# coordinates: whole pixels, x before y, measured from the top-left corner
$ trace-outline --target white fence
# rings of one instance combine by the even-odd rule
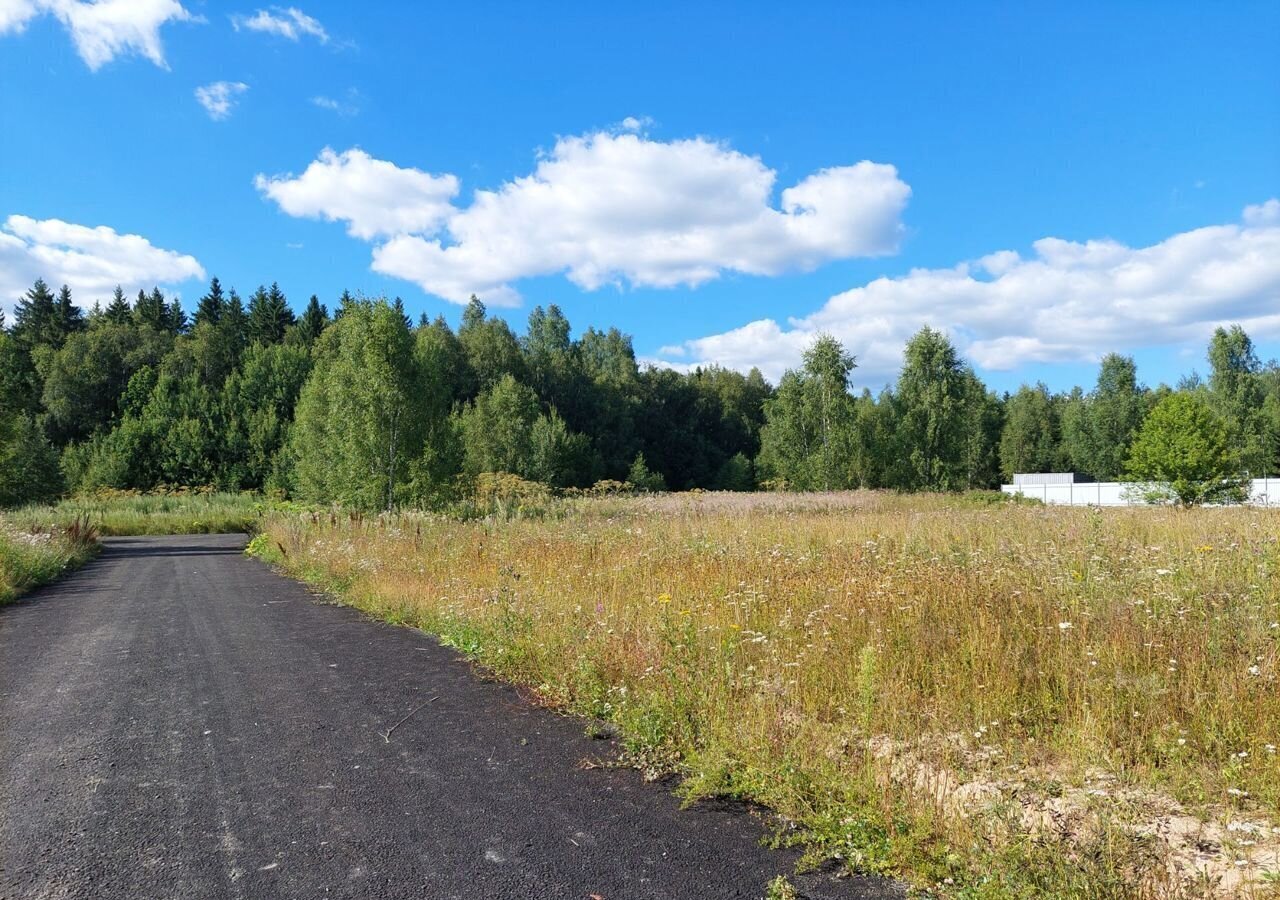
[[[1132,483],[1116,482],[1092,482],[1088,483],[1055,483],[1002,485],[1001,490],[1009,494],[1018,494],[1050,504],[1110,506],[1141,506],[1146,504],[1141,497],[1141,487]],[[1249,504],[1263,506],[1280,506],[1280,478],[1252,479],[1250,486]]]

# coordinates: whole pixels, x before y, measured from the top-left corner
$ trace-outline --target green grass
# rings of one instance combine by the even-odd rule
[[[68,527],[47,529],[21,529],[0,519],[0,606],[11,603],[29,591],[54,580],[63,574],[81,565],[97,553],[99,547],[93,528],[84,524],[83,520],[72,522]]]
[[[70,498],[52,505],[23,507],[6,514],[7,520],[19,528],[45,527],[78,520],[85,521],[104,536],[253,532],[269,504],[262,496],[249,493],[213,493],[181,492],[150,494],[115,492],[108,494]]]

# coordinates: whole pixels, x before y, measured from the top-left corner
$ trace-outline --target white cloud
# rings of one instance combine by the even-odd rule
[[[271,7],[270,11],[258,9],[252,16],[232,15],[232,24],[237,31],[243,29],[277,35],[297,43],[303,36],[312,36],[322,43],[329,42],[329,35],[319,21],[295,7]]]
[[[1243,220],[1246,225],[1255,226],[1280,225],[1280,199],[1273,198],[1261,204],[1245,206]]]
[[[632,133],[600,133],[560,139],[531,173],[491,190],[478,190],[467,208],[448,207],[445,215],[419,216],[420,199],[394,187],[408,173],[429,177],[352,151],[337,157],[328,150],[300,177],[257,178],[258,187],[289,213],[347,220],[355,237],[388,236],[373,252],[373,270],[419,284],[424,290],[458,303],[477,292],[487,303],[512,305],[520,299],[512,283],[525,278],[564,272],[577,286],[592,291],[610,283],[665,287],[698,285],[730,271],[762,276],[809,269],[835,259],[894,253],[904,230],[899,217],[911,192],[893,166],[867,162],[820,170],[781,192],[779,209],[771,203],[777,174],[757,159],[702,138],[661,143]],[[361,202],[359,214],[352,214],[352,189],[345,179],[319,178],[349,154],[358,154],[367,173],[355,194],[377,195],[377,207]],[[306,197],[306,203],[289,202],[295,190]]]
[[[197,87],[194,93],[197,100],[213,120],[223,120],[228,118],[237,101],[237,97],[248,90],[248,85],[242,82],[218,81],[205,86]]]
[[[623,131],[632,132],[639,132],[648,128],[653,125],[653,119],[647,116],[639,117],[627,116],[620,122],[618,127]]]
[[[359,92],[353,88],[349,88],[345,93],[343,99],[320,95],[311,98],[311,103],[319,108],[334,112],[341,116],[348,117],[356,115],[360,112],[359,102],[360,98]]]
[[[12,33],[21,33],[25,28],[28,22],[38,14],[37,6],[34,0],[0,0],[0,34]]]
[[[773,380],[798,363],[802,351],[821,331],[835,335],[860,359],[855,381],[875,387],[895,378],[905,341],[924,324],[945,329],[974,363],[989,369],[1009,370],[1028,363],[1094,360],[1105,351],[1206,340],[1213,326],[1238,322],[1256,337],[1280,337],[1280,201],[1274,200],[1244,210],[1243,223],[1212,226],[1181,233],[1148,247],[1133,248],[1109,239],[1077,243],[1049,237],[1033,243],[1034,255],[1027,259],[1008,249],[947,269],[918,269],[898,278],[881,278],[830,298],[816,313],[781,324],[766,318],[731,331],[692,340],[659,353],[677,359],[680,366],[714,363],[742,370],[756,365]]]
[[[117,283],[130,292],[160,284],[171,285],[193,278],[203,279],[206,271],[194,257],[154,246],[146,238],[133,234],[120,234],[107,226],[87,227],[55,219],[37,220],[21,215],[10,215],[0,228],[0,306],[8,307],[39,278],[43,278],[55,289],[65,283],[72,289],[74,300],[87,307],[97,300],[108,299]]]
[[[437,176],[415,169],[398,167],[391,163],[373,158],[357,148],[339,154],[326,147],[302,174],[270,177],[260,174],[255,177],[255,186],[289,215],[347,222],[349,235],[366,240],[404,233],[435,230],[454,210],[449,201],[458,193],[458,180],[452,175]]]
[[[21,32],[32,19],[41,14],[51,14],[57,17],[69,32],[81,57],[91,70],[95,71],[119,55],[134,53],[143,56],[161,68],[167,68],[159,33],[161,27],[168,22],[197,20],[176,0],[99,0],[92,2],[77,0],[0,0],[0,34]]]

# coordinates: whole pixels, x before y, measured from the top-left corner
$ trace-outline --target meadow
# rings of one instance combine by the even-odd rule
[[[655,774],[678,773],[685,798],[728,796],[766,806],[778,841],[805,846],[809,863],[835,859],[856,870],[892,873],[931,893],[956,897],[1273,895],[1280,866],[1280,690],[1280,512],[1249,508],[1104,510],[1016,504],[988,496],[853,494],[692,494],[557,500],[469,521],[418,513],[364,517],[347,513],[268,512],[250,550],[379,617],[430,631],[543,704],[585,717],[590,732],[618,738],[623,762]]]
[[[98,546],[94,529],[81,520],[72,520],[64,526],[17,527],[0,517],[0,607],[12,602],[27,592],[56,579],[66,572],[81,565],[97,552]]]
[[[178,489],[166,492],[143,492],[102,489],[94,493],[66,498],[52,504],[29,505],[4,512],[3,517],[13,528],[24,529],[37,528],[77,521],[85,522],[102,536],[219,533],[249,532],[253,530],[270,503],[257,493],[214,492],[196,489]]]

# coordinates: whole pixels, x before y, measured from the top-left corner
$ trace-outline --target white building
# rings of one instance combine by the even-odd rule
[[[1085,481],[1079,473],[1016,473],[1013,478],[1013,484],[1002,485],[1001,490],[1009,494],[1018,494],[1050,504],[1108,506],[1137,506],[1148,505],[1142,496],[1142,486],[1134,483]],[[1250,485],[1249,504],[1265,506],[1280,506],[1280,478],[1252,479]]]

